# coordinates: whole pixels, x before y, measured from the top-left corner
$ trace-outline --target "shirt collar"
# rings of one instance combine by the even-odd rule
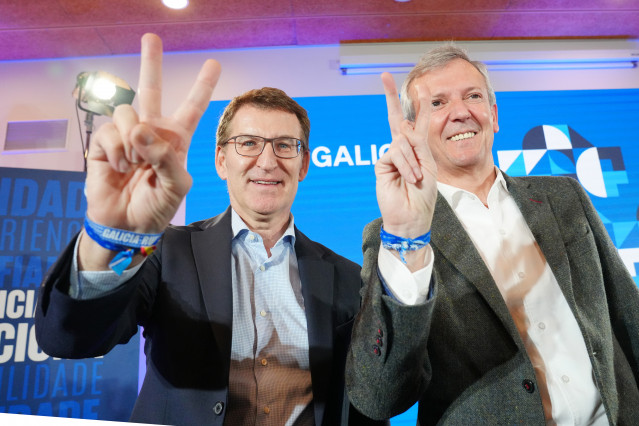
[[[437,187],[439,191],[453,209],[458,205],[464,194],[473,194],[463,189],[437,181]],[[489,192],[498,191],[504,191],[508,193],[507,185],[502,173],[499,168],[495,166],[496,178]]]
[[[245,234],[251,232],[245,223],[241,218],[237,212],[232,208],[232,222],[233,240],[240,236]],[[293,246],[295,243],[295,237],[294,218],[291,212],[289,223],[284,233],[278,242],[282,240],[289,241]]]

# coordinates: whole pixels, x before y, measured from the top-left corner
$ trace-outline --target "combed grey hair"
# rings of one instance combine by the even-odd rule
[[[413,102],[410,95],[410,88],[415,79],[430,71],[443,67],[455,59],[461,59],[467,61],[477,69],[482,75],[485,81],[488,93],[488,97],[491,107],[496,103],[496,98],[494,90],[491,84],[485,64],[479,61],[474,61],[470,59],[465,49],[457,46],[453,43],[448,43],[431,50],[421,57],[418,62],[409,73],[402,86],[400,96],[402,111],[405,118],[411,121],[415,121],[416,114]]]

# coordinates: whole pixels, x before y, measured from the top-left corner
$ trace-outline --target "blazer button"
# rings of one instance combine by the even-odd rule
[[[220,401],[218,401],[214,406],[213,410],[215,414],[216,415],[220,415],[222,412],[224,408],[224,403]]]
[[[381,355],[381,351],[380,349],[377,345],[373,345],[372,348],[374,353],[379,356]]]
[[[523,388],[529,393],[533,393],[535,389],[535,387],[534,382],[528,379],[524,379],[522,383]]]
[[[383,341],[381,337],[378,337],[376,340],[377,345],[381,347],[383,346]]]
[[[379,337],[383,337],[383,330],[380,328],[378,328],[377,332]]]

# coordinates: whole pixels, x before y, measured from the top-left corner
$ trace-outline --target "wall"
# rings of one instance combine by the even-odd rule
[[[122,78],[135,88],[137,84],[139,56],[114,56],[110,57],[76,58],[51,60],[0,62],[0,151],[0,167],[34,168],[78,171],[83,169],[82,151],[74,101],[71,95],[77,74],[83,71],[105,70]],[[249,49],[165,54],[163,111],[172,112],[187,92],[203,61],[208,58],[214,58],[221,62],[223,69],[222,76],[213,96],[215,100],[227,99],[252,88],[266,86],[280,87],[293,97],[378,94],[383,92],[378,75],[342,75],[339,69],[340,46],[329,46]],[[639,68],[619,70],[540,71],[495,71],[490,74],[496,91],[606,89],[639,88]],[[7,121],[50,120],[67,118],[68,124],[66,151],[19,154],[3,152]],[[471,48],[485,55],[486,47],[507,57],[521,41],[474,43]],[[569,41],[555,43],[553,48],[563,53],[572,47]],[[407,74],[394,74],[399,85]],[[380,49],[400,48],[396,45],[381,45]],[[95,117],[96,128],[106,118]],[[82,111],[79,120],[85,120]]]

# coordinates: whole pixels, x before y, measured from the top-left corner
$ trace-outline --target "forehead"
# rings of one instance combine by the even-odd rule
[[[414,80],[411,89],[413,92],[415,84],[426,86],[432,96],[443,94],[449,91],[473,89],[480,89],[487,90],[486,82],[482,74],[470,63],[462,59],[455,59],[445,65],[426,72]]]
[[[285,111],[277,109],[265,109],[250,105],[246,105],[238,109],[229,126],[231,135],[247,134],[269,138],[282,136],[301,137],[301,126],[295,114]]]

